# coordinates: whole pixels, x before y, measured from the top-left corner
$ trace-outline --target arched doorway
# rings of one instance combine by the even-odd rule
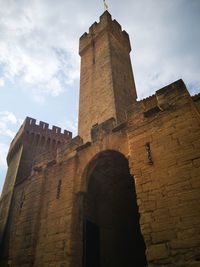
[[[144,241],[140,231],[138,207],[136,202],[136,198],[134,180],[129,171],[128,160],[119,152],[109,150],[100,153],[95,157],[89,165],[87,172],[87,191],[84,198],[83,215],[84,226],[83,237],[83,266],[86,267],[142,267],[146,266],[145,247]]]

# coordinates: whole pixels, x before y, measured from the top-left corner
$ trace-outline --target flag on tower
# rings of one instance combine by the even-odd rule
[[[108,10],[108,6],[105,0],[103,0],[104,4],[104,10]]]

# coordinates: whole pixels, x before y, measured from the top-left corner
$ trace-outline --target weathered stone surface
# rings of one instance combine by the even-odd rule
[[[86,34],[80,38],[79,53],[81,57],[81,68],[79,112],[79,127],[78,132],[85,142],[90,141],[90,129],[98,123],[99,124],[110,118],[115,118],[117,123],[123,122],[126,118],[126,110],[136,99],[136,91],[129,54],[131,49],[128,35],[122,30],[120,25],[116,21],[112,19],[109,13],[105,12],[101,18],[99,23],[95,23],[90,29],[88,34]]]
[[[167,247],[166,248],[165,244],[158,244],[156,245],[152,245],[148,247],[147,252],[148,259],[149,261],[153,261],[161,259],[164,259],[168,257],[169,255],[169,253]]]
[[[126,256],[125,245],[137,239],[137,245],[142,247],[145,254],[143,238],[146,246],[146,254],[149,267],[200,266],[200,136],[199,95],[191,98],[182,80],[177,81],[157,91],[152,97],[135,102],[136,94],[129,57],[130,45],[128,37],[119,24],[107,12],[100,18],[100,22],[92,25],[88,33],[84,34],[80,40],[80,53],[82,58],[81,75],[81,88],[79,122],[80,135],[72,139],[69,130],[62,133],[59,127],[48,128],[48,124],[41,122],[37,125],[35,119],[27,118],[12,142],[8,157],[8,171],[0,203],[0,232],[2,239],[0,253],[0,266],[45,266],[82,267],[85,239],[84,234],[84,221],[87,214],[98,222],[105,245],[102,253],[102,266],[117,267],[117,258],[123,250],[125,262],[124,267],[129,267],[128,260],[131,253],[136,257],[134,248]],[[113,255],[110,249],[115,247],[114,264],[106,265],[104,255]],[[127,234],[121,243],[113,241],[122,232]],[[134,207],[132,214],[127,212],[129,206],[129,210]],[[118,155],[125,160],[119,161],[118,157],[113,155]],[[91,142],[87,142],[92,132]],[[122,163],[126,161],[126,170]],[[123,182],[128,176],[128,183]],[[134,219],[134,224],[128,223]]]

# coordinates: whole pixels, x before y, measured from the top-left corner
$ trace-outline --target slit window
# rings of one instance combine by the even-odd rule
[[[62,182],[60,179],[58,182],[57,188],[56,199],[59,199],[60,197],[61,188]]]

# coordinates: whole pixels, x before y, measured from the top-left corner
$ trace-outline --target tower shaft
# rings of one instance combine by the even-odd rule
[[[125,110],[136,100],[136,92],[132,69],[130,58],[130,54],[131,48],[128,34],[124,31],[122,31],[120,24],[116,21],[112,19],[107,10],[101,17],[99,23],[95,23],[90,27],[89,32],[84,34],[80,39],[80,44],[79,53],[81,57],[80,99],[79,108],[79,135],[86,141],[90,140],[90,130],[94,124],[100,123],[112,117],[116,119],[117,123],[123,122],[126,118]]]

